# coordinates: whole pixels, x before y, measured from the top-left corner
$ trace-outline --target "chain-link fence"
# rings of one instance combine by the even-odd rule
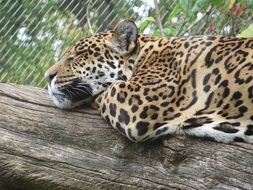
[[[94,32],[106,30],[107,26],[112,26],[124,17],[131,17],[136,15],[140,18],[148,15],[148,11],[152,9],[152,5],[136,1],[110,0],[96,0],[92,1],[80,0],[7,0],[1,1],[0,18],[0,82],[6,82],[28,84],[44,87],[45,83],[43,77],[45,70],[59,58],[70,45]],[[141,14],[137,14],[136,11],[141,11]]]
[[[86,36],[99,31],[105,31],[107,27],[112,28],[121,20],[125,18],[134,18],[142,32],[160,34],[155,19],[157,14],[153,0],[0,0],[0,82],[27,84],[36,86],[45,87],[46,84],[43,78],[46,69],[56,62],[59,58],[70,46]],[[168,36],[179,35],[215,33],[218,27],[218,33],[225,33],[234,30],[235,24],[231,19],[234,15],[229,12],[225,14],[218,8],[228,6],[225,1],[220,5],[211,2],[220,2],[218,1],[194,0],[185,1],[169,0],[159,0],[159,13],[164,32]],[[241,28],[245,27],[250,21],[243,23],[239,23]],[[252,19],[252,15],[248,17],[244,10],[246,19]],[[229,10],[233,7],[228,7]]]

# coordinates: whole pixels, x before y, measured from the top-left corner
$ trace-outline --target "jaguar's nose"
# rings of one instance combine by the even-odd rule
[[[45,80],[49,83],[47,84],[51,85],[51,82],[57,74],[57,72],[46,72],[45,75]]]

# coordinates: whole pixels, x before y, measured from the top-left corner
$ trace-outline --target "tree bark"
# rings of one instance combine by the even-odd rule
[[[57,109],[52,103],[45,90],[39,88],[9,84],[0,84],[0,190],[48,190],[115,189],[211,189],[253,189],[253,145],[244,143],[224,144],[188,137],[176,137],[172,136],[156,142],[135,144],[129,141],[106,123],[95,110],[85,107],[67,111]]]

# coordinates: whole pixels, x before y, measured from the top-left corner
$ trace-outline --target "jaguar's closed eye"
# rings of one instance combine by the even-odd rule
[[[75,55],[69,55],[67,58],[67,60],[73,60],[75,57]]]

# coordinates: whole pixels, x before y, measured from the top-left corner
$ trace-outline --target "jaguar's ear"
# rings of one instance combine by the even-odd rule
[[[107,45],[122,55],[133,53],[137,50],[138,46],[138,31],[137,27],[133,21],[129,20],[125,20],[117,25],[115,32],[111,40],[106,41]]]

